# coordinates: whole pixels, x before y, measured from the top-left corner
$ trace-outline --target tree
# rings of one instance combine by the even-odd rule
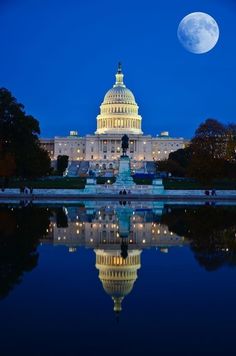
[[[52,169],[51,166],[51,162],[48,153],[37,144],[31,146],[31,150],[25,150],[24,155],[26,159],[21,164],[18,168],[18,175],[22,177],[28,177],[35,178],[37,177],[44,176],[50,173]]]
[[[170,153],[169,156],[169,160],[171,160],[177,162],[182,168],[186,169],[189,165],[191,161],[193,154],[192,147],[190,146]]]
[[[229,124],[227,127],[227,140],[226,155],[226,159],[231,162],[235,162],[236,160],[236,125],[234,124]]]
[[[9,178],[15,174],[16,166],[15,160],[14,156],[10,153],[6,153],[1,155],[0,156],[0,177],[3,177],[3,183],[2,188],[3,188],[7,187],[9,179]]]
[[[180,166],[180,164],[174,160],[169,159],[167,160],[160,161],[157,163],[158,171],[162,172],[166,172],[171,173],[171,175],[175,176],[182,177],[185,175],[185,170],[184,168]]]
[[[170,153],[168,158],[167,160],[159,161],[157,164],[157,170],[160,171],[170,172],[173,176],[183,177],[187,175],[187,170],[191,161],[193,154],[191,147],[186,147],[186,148],[175,151]]]
[[[158,163],[158,171],[167,171],[176,176],[183,176],[196,178],[203,183],[211,183],[214,179],[229,178],[236,178],[236,124],[230,124],[226,126],[214,119],[208,119],[198,127],[192,140],[189,147],[170,153],[168,160],[165,160]]]
[[[68,166],[68,162],[69,158],[67,155],[59,155],[57,158],[57,170],[59,174],[59,175],[63,175],[63,174]]]
[[[225,158],[226,154],[227,140],[227,128],[223,124],[218,121],[214,119],[208,119],[199,126],[195,133],[194,137],[191,141],[191,147],[194,155],[203,155],[207,158]]]
[[[211,183],[214,179],[218,179],[223,178],[226,176],[226,166],[227,162],[224,159],[218,158],[207,157],[203,155],[198,154],[193,157],[188,167],[187,172],[187,176],[192,177],[197,179],[201,182],[205,184],[207,183]]]
[[[14,159],[15,166],[11,173],[19,177],[28,177],[41,176],[49,173],[51,169],[50,164],[50,160],[46,152],[41,149],[38,136],[40,133],[39,122],[33,117],[25,113],[23,105],[17,102],[17,101],[8,90],[4,88],[0,88],[0,130],[1,134],[0,141],[0,159],[9,160],[7,157],[12,157],[12,163]]]
[[[205,183],[209,183],[213,180],[219,178],[228,178],[234,176],[235,172],[233,165],[229,163],[234,160],[235,154],[235,137],[236,130],[234,125],[230,125],[226,126],[214,119],[208,119],[203,123],[202,123],[196,131],[194,137],[191,141],[192,158],[187,170],[187,175],[194,177]],[[232,167],[232,173],[230,170]]]

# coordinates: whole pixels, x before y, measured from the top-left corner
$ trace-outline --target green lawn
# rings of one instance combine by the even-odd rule
[[[86,178],[77,177],[69,178],[60,177],[60,178],[49,179],[49,178],[30,180],[24,180],[12,179],[9,184],[9,188],[18,188],[22,185],[35,188],[45,188],[66,189],[83,189],[85,185]],[[236,181],[232,181],[226,180],[216,181],[211,184],[202,184],[198,182],[188,181],[177,181],[172,179],[168,179],[164,178],[163,182],[165,189],[187,190],[190,189],[236,189]],[[148,185],[152,184],[152,179],[138,179],[134,179],[136,184],[144,185]],[[106,178],[100,177],[96,180],[98,184],[105,184],[109,179],[112,184],[115,180],[115,178]],[[0,187],[2,183],[0,179]]]
[[[170,179],[164,179],[163,181],[165,189],[174,190],[186,190],[209,189],[232,190],[236,189],[236,181],[223,180],[219,181],[215,181],[210,184],[205,184],[195,181],[177,181]]]
[[[55,188],[60,189],[82,189],[84,188],[86,179],[78,177],[74,178],[65,178],[61,178],[49,179],[45,178],[45,179],[23,180],[11,180],[9,184],[10,189],[11,188],[18,188],[23,185],[28,187],[39,188],[45,188],[51,189]]]

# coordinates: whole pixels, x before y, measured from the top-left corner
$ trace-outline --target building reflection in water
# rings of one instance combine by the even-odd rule
[[[182,246],[185,242],[184,238],[177,235],[172,232],[164,225],[160,223],[160,219],[163,208],[163,203],[155,203],[155,206],[147,207],[141,207],[119,204],[110,206],[108,205],[96,207],[92,202],[87,205],[79,207],[60,208],[56,210],[51,221],[46,239],[53,241],[54,245],[64,245],[68,246],[69,252],[75,252],[80,245],[94,250],[96,257],[96,267],[99,272],[99,278],[106,293],[111,296],[114,303],[114,312],[119,313],[122,309],[122,301],[132,290],[137,277],[137,272],[141,265],[141,254],[143,249],[148,249],[152,247],[158,248],[162,252],[167,253],[169,248],[173,246]]]

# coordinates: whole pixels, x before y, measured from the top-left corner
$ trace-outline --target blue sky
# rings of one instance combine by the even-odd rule
[[[172,136],[191,137],[198,125],[208,117],[216,118],[226,123],[236,121],[236,43],[235,39],[236,27],[236,1],[230,0],[148,0],[144,1],[126,0],[113,1],[102,0],[0,0],[0,19],[1,47],[0,64],[0,86],[8,88],[18,100],[24,104],[28,113],[36,117],[40,122],[42,136],[66,135],[71,130],[78,130],[81,135],[93,133],[96,127],[96,116],[105,93],[113,84],[118,60],[122,61],[126,85],[134,92],[143,120],[143,132],[154,135],[163,130],[169,130]],[[178,24],[185,15],[196,11],[207,12],[216,19],[220,28],[220,39],[216,47],[209,53],[202,55],[195,55],[188,52],[178,43],[177,34]]]

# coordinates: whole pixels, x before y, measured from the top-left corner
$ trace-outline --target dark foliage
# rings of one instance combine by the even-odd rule
[[[190,146],[176,151],[170,154],[168,160],[158,162],[158,170],[170,172],[173,176],[194,178],[204,184],[210,183],[214,180],[223,178],[232,179],[236,179],[236,125],[232,124],[226,126],[214,119],[208,119],[203,123],[202,123],[196,131],[195,135],[191,141]]]
[[[63,174],[68,166],[68,162],[69,158],[67,155],[59,155],[57,158],[57,171],[59,175],[63,175]]]
[[[236,266],[236,208],[230,207],[222,207],[202,206],[204,207],[173,208],[171,212],[163,215],[161,219],[162,223],[168,226],[169,230],[180,236],[183,236],[189,240],[196,259],[198,260],[199,264],[209,271],[218,269],[224,265],[232,266]]]
[[[61,207],[55,210],[56,214],[56,219],[57,227],[60,228],[67,228],[68,226],[68,219],[64,209]]]
[[[5,177],[13,176],[26,178],[29,177],[36,177],[48,174],[51,170],[50,159],[46,151],[40,148],[38,136],[40,133],[39,122],[31,116],[26,114],[24,110],[24,106],[16,101],[16,100],[8,90],[2,87],[0,90],[0,162],[2,162],[1,166],[6,168],[0,170],[0,175]]]
[[[0,207],[0,298],[6,297],[16,284],[22,283],[21,282],[23,274],[30,271],[36,267],[38,262],[38,257],[37,247],[41,238],[45,235],[50,223],[50,213],[46,208],[24,207],[26,208],[7,209],[4,207]]]

